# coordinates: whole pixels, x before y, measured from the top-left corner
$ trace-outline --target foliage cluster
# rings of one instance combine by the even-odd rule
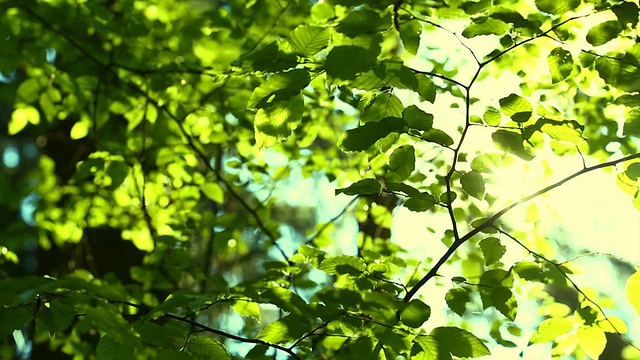
[[[551,342],[553,357],[599,358],[609,339],[624,339],[626,357],[638,348],[623,336],[628,324],[606,312],[596,288],[584,289],[570,279],[576,267],[536,230],[536,208],[528,210],[528,228],[513,229],[501,219],[508,211],[592,171],[615,170],[618,185],[639,210],[640,60],[637,2],[613,0],[264,0],[152,0],[0,0],[0,118],[7,131],[0,146],[17,148],[18,165],[0,168],[0,206],[7,215],[0,219],[0,358],[31,352],[33,356],[114,359],[441,359],[481,357],[497,351]],[[508,167],[539,161],[549,174],[555,171],[539,159],[542,153],[583,158],[580,169],[506,204],[497,194],[496,180]],[[321,208],[274,191],[295,175],[337,185],[336,196],[353,198],[342,211],[327,215]],[[431,238],[415,240],[428,249],[426,258],[417,258],[395,242],[390,221],[399,208],[425,214]],[[539,303],[541,317],[532,336],[523,342],[518,310],[523,301]],[[640,275],[636,272],[627,280],[627,300],[640,312]],[[347,216],[357,219],[357,237],[338,236]],[[564,305],[551,289],[573,292],[575,305]],[[436,290],[443,290],[447,310],[434,307]],[[503,258],[509,247],[524,253],[517,262]],[[447,323],[436,323],[431,312],[449,312]],[[443,219],[449,219],[443,231],[428,219]],[[354,254],[338,250],[351,241],[356,244]],[[439,272],[446,267],[460,274],[448,279]]]

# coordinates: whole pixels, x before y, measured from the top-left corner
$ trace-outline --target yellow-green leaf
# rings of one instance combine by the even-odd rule
[[[24,107],[19,107],[13,111],[11,118],[8,128],[8,135],[14,135],[18,133],[23,130],[25,126],[29,123],[36,125],[40,122],[40,116],[38,110],[31,106],[22,106]]]
[[[594,359],[598,359],[602,353],[605,347],[607,342],[605,334],[600,328],[591,326],[580,326],[577,331],[577,336],[580,346],[590,358]]]

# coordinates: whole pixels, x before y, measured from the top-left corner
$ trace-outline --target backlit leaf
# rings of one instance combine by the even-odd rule
[[[625,288],[627,299],[631,305],[635,308],[636,312],[640,315],[640,267],[636,267],[636,272],[629,277],[626,282],[626,286]]]
[[[321,51],[328,45],[330,37],[330,31],[326,28],[314,26],[300,25],[293,31],[289,37],[289,42],[294,52],[301,55],[309,57],[314,55]]]
[[[560,336],[574,330],[574,323],[571,319],[565,318],[551,318],[543,321],[539,326],[535,333],[531,336],[530,343],[541,343],[554,340]]]
[[[215,359],[226,360],[231,358],[227,350],[221,342],[210,337],[202,336],[198,336],[193,340],[188,342],[185,348],[185,351],[190,354],[192,359]]]
[[[485,187],[484,179],[480,173],[475,171],[471,171],[462,175],[460,179],[463,191],[472,196],[480,200],[484,197]]]
[[[590,326],[580,326],[577,330],[576,336],[579,342],[579,345],[591,359],[598,359],[604,350],[607,343],[607,340],[604,331],[598,327]]]
[[[510,94],[510,95],[506,97],[499,100],[501,108],[500,110],[507,116],[511,117],[514,121],[519,123],[526,122],[530,117],[532,113],[533,109],[531,104],[525,99],[518,95],[514,94]]]
[[[481,17],[473,20],[473,22],[465,28],[462,34],[465,38],[470,38],[481,35],[496,35],[500,36],[506,34],[510,30],[510,26],[502,21],[493,18],[487,17]]]
[[[394,150],[390,157],[389,164],[389,169],[386,175],[386,179],[390,182],[401,182],[408,178],[415,169],[415,161],[416,161],[414,148],[410,145],[402,145]]]
[[[433,195],[426,193],[422,193],[419,195],[412,196],[405,201],[403,205],[410,210],[416,212],[421,212],[426,211],[431,208],[435,205],[437,201]]]
[[[611,40],[617,37],[618,35],[623,29],[619,21],[615,20],[610,20],[599,24],[591,28],[587,34],[586,39],[591,45],[596,46],[604,45]]]
[[[411,128],[419,130],[427,131],[431,129],[433,122],[433,118],[434,118],[432,114],[428,114],[416,106],[412,105],[403,110],[402,116],[406,124]]]
[[[345,80],[354,80],[357,74],[369,70],[372,66],[376,64],[376,54],[372,51],[359,46],[347,45],[343,46],[338,46],[332,49],[325,61],[325,66],[328,76]]]
[[[402,117],[403,106],[400,100],[393,94],[384,93],[377,96],[367,105],[362,114],[361,118],[362,122],[377,121],[387,117],[395,117],[399,118]]]
[[[431,313],[431,309],[428,305],[417,299],[412,299],[407,305],[400,313],[400,320],[406,325],[413,328],[417,328],[421,326],[429,318]]]
[[[556,83],[565,80],[572,72],[574,64],[573,59],[571,53],[567,51],[560,47],[556,47],[556,48],[552,50],[547,58],[547,60],[553,83]]]
[[[349,130],[343,134],[339,140],[338,145],[343,151],[364,151],[370,148],[377,141],[383,138],[393,132],[402,130],[405,124],[403,120],[399,118],[385,118],[380,121],[374,122],[370,122],[351,130]]]
[[[453,139],[449,135],[443,131],[438,129],[432,128],[422,134],[422,139],[439,144],[446,147],[453,145],[454,143]]]
[[[494,142],[497,146],[500,149],[515,155],[525,160],[532,160],[534,157],[534,153],[529,149],[525,148],[523,141],[522,135],[515,132],[504,130],[498,130],[492,134],[492,138]]]
[[[374,179],[363,179],[356,182],[348,187],[334,190],[336,195],[343,193],[346,195],[354,195],[375,194],[379,194],[381,191],[381,186],[380,182]]]
[[[510,320],[514,322],[517,312],[517,302],[515,297],[509,288],[503,286],[499,286],[492,289],[491,293],[491,297],[493,306],[497,309],[506,317]]]
[[[309,71],[302,69],[295,69],[287,72],[277,73],[271,76],[263,83],[254,90],[247,105],[249,109],[263,108],[275,102],[287,100],[296,95],[309,84],[310,78]]]
[[[455,327],[436,327],[430,334],[453,355],[460,357],[479,357],[489,355],[491,354],[489,350],[481,340],[471,333],[465,330]]]
[[[37,109],[31,106],[22,106],[14,110],[11,116],[11,119],[9,123],[8,130],[8,135],[14,135],[18,133],[24,129],[26,125],[30,123],[35,125],[39,124],[40,120],[40,115]]]
[[[416,55],[418,51],[420,43],[420,35],[422,31],[422,28],[419,21],[415,20],[412,20],[407,22],[400,25],[400,37],[405,48],[410,54]]]
[[[279,141],[285,140],[291,133],[301,119],[304,111],[304,101],[302,95],[298,95],[287,100],[274,103],[268,107],[259,109],[255,116],[254,125],[256,132],[256,141],[259,147],[270,146]]]
[[[582,0],[535,0],[535,4],[539,10],[551,14],[556,15],[560,15],[572,10],[576,9],[580,4]]]
[[[380,14],[376,11],[373,11],[365,8],[361,8],[352,11],[343,19],[340,22],[336,29],[338,31],[352,38],[360,34],[371,34],[388,29],[391,25],[391,20],[389,14],[384,13]]]
[[[446,294],[445,299],[449,308],[453,311],[460,316],[462,316],[466,310],[466,304],[470,301],[470,297],[468,291],[463,288],[451,288]]]
[[[362,258],[354,256],[341,255],[343,256],[328,257],[323,260],[318,267],[318,269],[325,272],[329,274],[338,275],[350,274],[351,275],[360,275],[367,268],[365,263]]]
[[[496,170],[501,168],[510,166],[514,161],[513,157],[505,154],[483,153],[474,158],[471,163],[471,167],[474,171],[486,173],[491,173]]]
[[[492,237],[481,240],[479,244],[482,251],[485,262],[487,266],[491,265],[499,261],[506,251],[506,246],[502,245],[499,239]]]

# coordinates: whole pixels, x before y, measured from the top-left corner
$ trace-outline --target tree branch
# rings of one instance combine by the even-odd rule
[[[486,229],[493,226],[494,222],[500,218],[513,208],[529,201],[558,187],[575,178],[582,175],[595,170],[617,165],[619,163],[635,159],[640,158],[640,154],[634,154],[619,159],[584,168],[581,170],[558,181],[557,182],[520,199],[508,205],[462,237],[451,245],[444,254],[429,271],[426,275],[422,277],[418,283],[411,288],[402,301],[408,302],[418,291],[422,287],[433,277],[434,277],[439,269],[462,244],[477,234]]]

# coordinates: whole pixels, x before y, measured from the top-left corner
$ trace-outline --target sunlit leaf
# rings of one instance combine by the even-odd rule
[[[500,110],[507,116],[511,117],[514,121],[519,123],[526,122],[530,117],[532,113],[533,109],[531,104],[527,100],[516,94],[511,94],[506,97],[499,100],[501,108]]]
[[[483,153],[474,158],[471,163],[471,167],[474,171],[486,173],[491,173],[496,170],[501,168],[510,166],[514,161],[513,157],[503,154]]]
[[[551,318],[545,320],[541,323],[536,331],[531,337],[530,343],[541,343],[554,340],[560,336],[574,330],[575,326],[574,322],[570,319],[566,318]]]
[[[391,25],[391,20],[389,14],[380,14],[377,12],[365,8],[361,8],[350,12],[344,19],[342,19],[336,29],[340,32],[350,37],[354,37],[360,34],[370,34],[388,29]]]
[[[630,304],[635,308],[636,312],[640,315],[640,267],[636,267],[636,272],[630,276],[627,280],[625,289],[627,298]]]
[[[587,326],[580,326],[577,330],[577,336],[580,346],[590,358],[594,359],[598,359],[604,350],[607,343],[607,340],[605,334],[601,329],[597,327]]]
[[[246,300],[238,300],[233,303],[232,307],[236,313],[242,316],[250,317],[257,321],[260,321],[260,308],[258,304],[254,302]]]
[[[203,193],[210,199],[218,203],[223,203],[224,201],[224,192],[220,185],[216,183],[210,182],[203,185],[202,188]]]
[[[210,337],[204,336],[198,336],[193,340],[188,342],[185,348],[186,352],[190,354],[192,359],[217,359],[226,360],[231,358],[227,350],[221,342]]]
[[[21,106],[14,110],[11,116],[11,119],[8,128],[8,135],[14,135],[18,133],[24,129],[26,125],[30,123],[36,125],[40,122],[40,115],[38,111],[34,107],[30,106]]]
[[[491,297],[493,306],[497,309],[506,317],[510,320],[514,322],[517,312],[517,302],[515,297],[509,288],[501,286],[499,286],[492,289],[491,293]]]

